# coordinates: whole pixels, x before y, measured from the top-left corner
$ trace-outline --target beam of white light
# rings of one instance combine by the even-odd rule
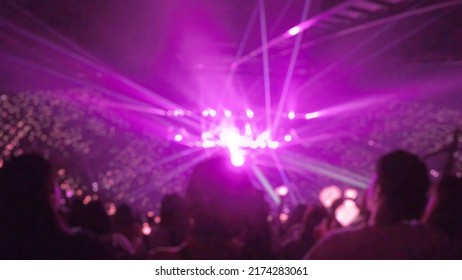
[[[333,166],[324,162],[319,161],[315,160],[289,152],[286,152],[282,158],[288,163],[297,167],[299,167],[311,172],[331,178],[335,179],[353,186],[365,189],[369,186],[369,180],[367,177],[361,176],[341,168]]]
[[[296,26],[300,29],[298,33],[302,32],[308,29],[319,22],[331,16],[339,11],[343,10],[352,5],[356,2],[362,1],[364,0],[348,0],[312,18],[302,22]],[[286,40],[293,36],[289,34],[289,31],[287,31],[273,39],[266,44],[259,48],[252,51],[247,55],[242,57],[242,58],[235,62],[237,66],[248,61],[252,58],[263,53],[272,47]]]
[[[90,71],[98,71],[104,73],[109,78],[113,79],[114,84],[119,83],[121,88],[129,88],[131,96],[135,96],[142,101],[147,101],[151,105],[155,104],[168,109],[180,108],[181,106],[139,85],[118,73],[105,67],[98,65],[79,54],[66,49],[48,40],[23,29],[16,26],[10,23],[0,19],[0,26],[5,28],[33,41],[38,45],[50,49],[54,52],[59,53],[89,68]]]
[[[266,126],[272,136],[271,129],[272,123],[271,118],[272,120],[271,105],[271,89],[270,78],[269,59],[269,55],[267,46],[268,42],[267,36],[266,13],[265,9],[264,0],[259,0],[260,10],[260,29],[262,46],[264,50],[262,54],[263,60],[264,84],[265,100],[266,122]]]
[[[281,117],[282,111],[284,109],[289,90],[292,80],[293,73],[295,68],[296,62],[298,58],[301,43],[303,36],[302,38],[301,28],[296,25],[296,29],[292,28],[289,32],[292,30],[292,35],[298,34],[295,41],[292,51],[292,53],[287,71],[284,82],[280,100],[277,107],[276,114],[273,125],[272,124],[273,135],[277,135],[277,132],[279,125]],[[302,22],[306,20],[311,2],[311,0],[305,0],[305,2],[302,13],[301,18]],[[296,30],[298,33],[294,34]]]
[[[180,152],[163,158],[155,163],[156,166],[159,166],[167,164],[179,159],[190,155],[202,150],[201,148],[195,147],[193,148],[189,148],[185,150]]]
[[[452,1],[448,1],[410,10],[399,14],[390,16],[373,21],[369,22],[339,31],[333,34],[314,40],[306,42],[302,44],[301,49],[304,49],[318,44],[327,41],[361,31],[371,28],[379,26],[387,23],[404,19],[415,16],[417,16],[428,13],[457,6],[462,4],[462,0],[454,0]]]
[[[276,205],[280,205],[281,201],[281,200],[275,192],[271,184],[262,171],[256,165],[252,164],[251,163],[250,167],[253,173],[263,187],[267,192]]]

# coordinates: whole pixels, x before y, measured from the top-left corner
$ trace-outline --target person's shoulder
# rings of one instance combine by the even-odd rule
[[[363,236],[367,235],[368,227],[364,227],[362,228],[344,228],[333,231],[328,234],[317,242],[315,246],[305,255],[304,259],[334,259],[341,258],[339,253],[343,247],[348,246],[358,241],[358,240],[362,240]]]

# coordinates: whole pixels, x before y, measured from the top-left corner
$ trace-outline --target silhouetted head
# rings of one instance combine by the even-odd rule
[[[406,220],[420,219],[427,203],[427,196],[430,186],[430,181],[427,168],[424,162],[415,155],[404,151],[400,150],[387,154],[380,158],[376,167],[376,180],[371,193],[371,199],[369,206],[372,212],[379,210],[386,214],[383,218],[388,223],[394,223]]]
[[[83,207],[82,223],[81,226],[86,229],[97,234],[107,234],[112,232],[112,227],[110,218],[107,213],[104,204],[99,200],[97,201],[93,201]]]
[[[266,221],[268,212],[267,205],[260,193],[254,189],[244,167],[238,168],[231,165],[229,159],[222,157],[218,157],[204,161],[196,166],[191,177],[186,192],[186,200],[188,211],[194,221],[193,234],[197,237],[209,240],[216,240],[221,242],[235,238],[238,238],[245,243],[252,243],[256,246],[265,239],[265,233],[267,225]],[[254,256],[246,256],[251,259]],[[263,251],[263,248],[257,249]]]
[[[135,218],[132,210],[130,206],[126,204],[122,204],[117,207],[117,209],[115,215],[115,223],[120,226],[129,226],[134,224],[135,222]]]
[[[11,219],[24,220],[32,222],[39,220],[42,222],[53,223],[55,218],[53,208],[51,204],[52,198],[54,194],[54,190],[51,163],[40,155],[32,154],[13,158],[9,161],[0,169],[0,194],[1,208],[8,209],[5,213]]]
[[[462,179],[451,176],[444,176],[433,192],[429,203],[424,221],[430,225],[452,236],[456,236],[460,237],[462,234]]]
[[[161,225],[164,226],[176,225],[182,223],[186,220],[186,211],[183,198],[177,194],[170,194],[165,196],[162,200],[161,205],[160,218],[161,216]]]

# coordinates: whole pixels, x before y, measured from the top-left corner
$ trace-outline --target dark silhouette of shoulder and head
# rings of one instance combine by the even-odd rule
[[[56,203],[60,200],[56,198],[57,193],[54,188],[52,167],[49,161],[39,155],[33,154],[12,158],[0,170],[0,236],[0,258],[5,259],[85,259],[106,258],[110,257],[97,242],[90,238],[80,234],[71,234],[60,221],[56,212],[58,208]]]
[[[430,182],[426,166],[417,156],[404,151],[398,150],[385,155],[378,160],[376,168],[376,176],[373,186],[369,191],[368,206],[371,215],[368,226],[357,229],[352,228],[339,230],[328,235],[320,241],[306,257],[313,259],[433,259],[444,258],[447,250],[447,238],[439,232],[418,222],[424,211],[427,200],[427,194],[430,187]]]

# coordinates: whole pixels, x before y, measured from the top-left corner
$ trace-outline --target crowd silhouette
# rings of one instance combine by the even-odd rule
[[[143,218],[127,204],[118,205],[115,212],[109,215],[103,200],[86,201],[74,200],[66,212],[60,206],[60,191],[55,182],[53,165],[41,155],[35,154],[20,155],[4,162],[0,170],[0,259],[167,259],[172,260],[237,259],[459,259],[462,255],[462,179],[447,174],[432,185],[426,164],[415,155],[399,149],[383,156],[377,162],[375,176],[369,189],[358,200],[359,214],[349,226],[342,225],[335,215],[337,209],[345,202],[344,198],[336,199],[329,208],[319,204],[299,205],[284,225],[277,219],[270,219],[270,208],[261,192],[254,187],[244,168],[230,168],[229,160],[223,157],[215,157],[198,164],[193,171],[184,195],[174,193],[166,195],[161,202],[160,220],[156,221],[152,215]]]

